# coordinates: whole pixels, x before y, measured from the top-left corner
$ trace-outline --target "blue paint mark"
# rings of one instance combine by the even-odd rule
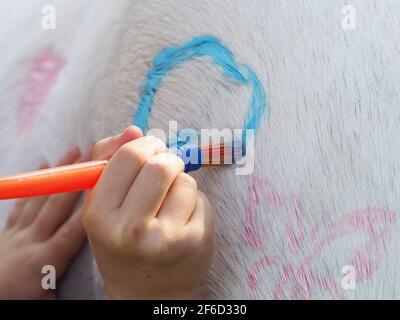
[[[217,65],[222,68],[225,77],[232,79],[242,85],[247,85],[252,87],[252,96],[246,117],[244,129],[254,129],[255,133],[259,127],[267,106],[267,100],[265,91],[260,81],[255,73],[249,65],[239,64],[236,62],[232,52],[226,47],[216,38],[212,36],[201,36],[193,39],[185,44],[164,49],[154,58],[152,67],[147,74],[144,84],[140,94],[140,98],[133,123],[144,131],[147,129],[150,115],[153,105],[155,96],[161,84],[163,79],[169,75],[171,71],[181,64],[187,61],[202,57],[208,57]]]

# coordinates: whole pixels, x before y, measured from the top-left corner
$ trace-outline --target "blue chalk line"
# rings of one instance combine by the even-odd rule
[[[185,44],[164,49],[155,57],[152,63],[152,67],[148,72],[145,79],[143,87],[140,93],[140,99],[134,116],[133,123],[145,132],[148,126],[149,118],[153,107],[155,95],[160,87],[163,79],[169,75],[171,71],[181,64],[187,61],[202,57],[209,57],[217,65],[222,68],[225,77],[232,79],[242,85],[247,85],[252,87],[252,95],[245,122],[244,129],[252,129],[256,132],[259,127],[267,106],[267,99],[265,91],[261,83],[256,74],[249,65],[237,63],[230,49],[226,47],[216,38],[212,36],[200,36],[193,39]]]

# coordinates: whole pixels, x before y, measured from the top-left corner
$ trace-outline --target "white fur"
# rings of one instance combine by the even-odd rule
[[[400,176],[398,151],[400,142],[399,115],[399,28],[396,20],[400,5],[397,1],[353,0],[357,15],[357,29],[345,32],[340,25],[345,1],[289,0],[227,0],[79,1],[35,1],[16,3],[3,0],[1,14],[10,22],[0,32],[0,121],[1,174],[33,169],[44,159],[55,161],[70,144],[79,144],[83,149],[103,136],[115,133],[130,123],[144,77],[154,56],[163,48],[185,42],[196,36],[207,34],[216,36],[233,51],[238,61],[251,65],[265,87],[269,100],[270,116],[263,122],[257,140],[255,176],[271,182],[285,199],[299,199],[302,207],[302,220],[308,231],[316,219],[321,219],[321,236],[329,232],[327,211],[333,220],[361,208],[379,208],[395,213],[399,212]],[[209,195],[215,214],[218,249],[210,275],[202,289],[202,296],[209,298],[249,298],[247,273],[251,264],[264,254],[280,257],[281,265],[261,271],[256,298],[273,298],[273,285],[284,272],[284,266],[295,265],[312,251],[312,241],[302,241],[297,255],[290,251],[285,233],[283,215],[293,223],[293,207],[286,205],[276,211],[270,204],[254,208],[257,221],[270,221],[269,236],[261,250],[252,250],[243,239],[246,209],[249,203],[249,178],[235,176],[230,169],[197,171],[199,187]],[[206,58],[181,66],[164,82],[156,98],[150,128],[167,128],[168,120],[177,120],[181,128],[241,128],[250,96],[248,88],[225,83],[221,74]],[[342,267],[349,263],[349,253],[361,246],[364,235],[354,234],[340,238],[322,251],[311,268],[317,275],[333,279],[344,298],[399,298],[400,279],[397,272],[399,245],[399,223],[395,220],[390,227],[390,236],[381,242],[381,265],[370,279],[358,283],[355,291],[341,289]],[[16,135],[15,110],[22,89],[20,83],[29,68],[32,57],[49,44],[66,57],[67,63],[29,137],[22,138]],[[62,287],[61,297],[102,298],[99,277],[86,248],[74,265]],[[40,27],[40,6],[53,2],[56,6],[59,24],[56,31],[43,31]],[[312,298],[332,298],[321,286],[309,284]],[[288,279],[287,291],[294,286],[297,277]],[[5,217],[10,203],[2,205],[1,217]],[[267,189],[260,190],[261,199],[267,198]]]

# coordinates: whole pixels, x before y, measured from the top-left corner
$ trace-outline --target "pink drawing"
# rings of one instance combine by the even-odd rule
[[[263,272],[273,274],[275,278],[272,284],[272,294],[274,299],[312,299],[317,290],[326,293],[335,300],[344,298],[338,285],[338,279],[320,276],[317,272],[316,264],[328,247],[338,245],[341,240],[348,240],[348,243],[357,243],[347,254],[347,260],[343,261],[343,265],[352,265],[357,272],[357,282],[368,280],[377,270],[383,258],[384,240],[388,238],[392,227],[395,221],[395,214],[381,209],[369,208],[361,209],[333,218],[329,213],[325,213],[307,228],[303,221],[304,213],[299,199],[293,195],[286,197],[280,194],[272,184],[266,179],[261,179],[252,177],[250,183],[244,235],[247,245],[256,252],[261,251],[262,255],[249,267],[247,279],[250,297],[254,299],[259,296],[260,284],[260,277]],[[290,256],[290,260],[283,256],[271,256],[267,254],[269,234],[272,230],[272,225],[284,232],[288,252]],[[268,211],[260,216],[256,215],[256,208],[264,207]]]
[[[47,49],[33,60],[31,69],[24,81],[24,89],[18,108],[18,132],[21,133],[30,128],[33,124],[35,119],[45,102],[58,77],[59,73],[65,65],[64,59],[50,49]]]

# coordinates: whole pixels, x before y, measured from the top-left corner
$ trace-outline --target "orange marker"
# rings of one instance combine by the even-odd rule
[[[64,166],[31,172],[3,178],[0,178],[0,200],[22,198],[68,192],[90,189],[94,187],[102,173],[108,161],[92,161],[88,162]]]

